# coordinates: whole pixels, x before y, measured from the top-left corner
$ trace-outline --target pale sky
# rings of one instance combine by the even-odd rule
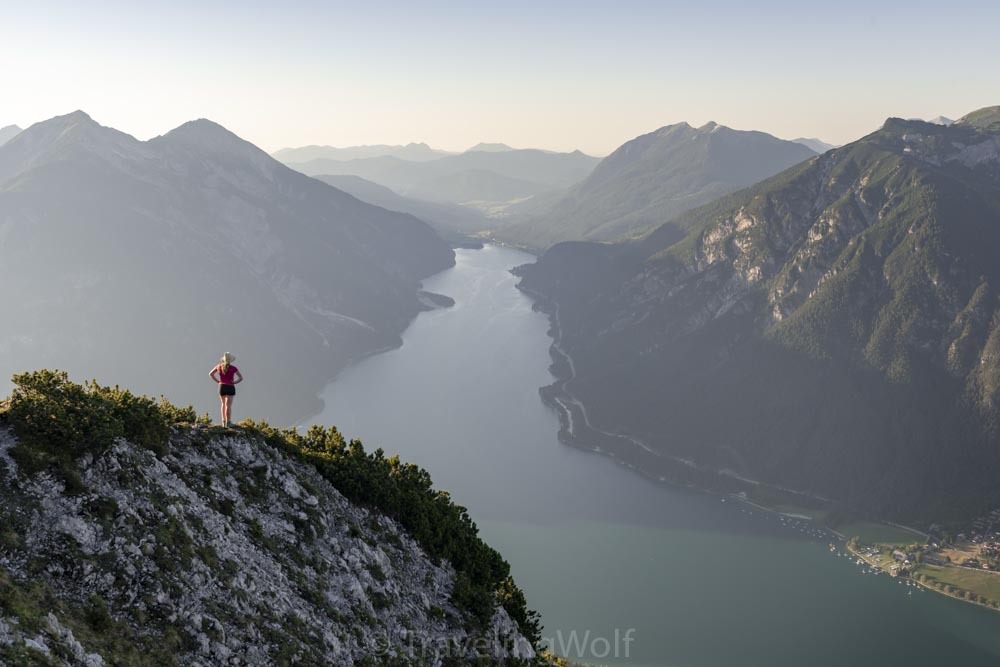
[[[442,149],[461,150],[481,141],[604,155],[632,137],[681,120],[697,126],[711,120],[740,129],[763,130],[784,138],[817,137],[832,143],[846,143],[878,127],[886,117],[956,117],[980,107],[1000,104],[999,3],[967,0],[815,1],[553,2],[377,2],[287,1],[61,2],[0,0],[0,125],[31,123],[82,108],[98,121],[147,140],[193,118],[209,117],[268,151],[306,144],[350,145],[423,141]]]

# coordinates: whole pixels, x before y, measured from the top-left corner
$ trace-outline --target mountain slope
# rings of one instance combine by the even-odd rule
[[[476,529],[459,508],[431,488],[427,472],[365,453],[356,441],[349,445],[335,429],[314,429],[308,436],[281,434],[256,424],[227,430],[194,423],[169,424],[188,412],[103,388],[84,390],[54,373],[24,375],[0,418],[0,663],[36,665],[198,664],[423,665],[440,659],[487,665],[527,665],[535,650],[507,611],[522,617],[522,601],[501,596],[516,592],[499,555],[474,537]],[[440,551],[449,542],[471,542],[465,560]],[[407,499],[408,515],[375,496],[375,490]],[[42,454],[62,457],[59,468],[36,467]],[[485,577],[476,571],[477,558],[493,562],[496,571]],[[58,426],[47,415],[51,410],[59,414]],[[485,592],[483,601],[466,591]]]
[[[1000,470],[1000,264],[1000,107],[972,113],[950,127],[892,118],[874,134],[801,164],[758,185],[688,213],[635,242],[614,247],[579,244],[556,245],[536,265],[523,268],[523,287],[537,293],[558,319],[562,347],[575,361],[573,377],[549,391],[583,401],[596,429],[641,440],[645,452],[623,437],[608,447],[650,471],[668,468],[668,457],[833,499],[844,505],[910,519],[946,518],[1000,504],[1000,491],[993,482]]]
[[[386,209],[410,214],[426,222],[444,238],[458,238],[484,231],[490,227],[490,223],[481,212],[471,207],[428,201],[412,197],[404,197],[385,187],[357,176],[347,175],[319,175],[315,178],[352,195],[365,202]]]
[[[699,128],[682,123],[665,127],[627,142],[598,164],[587,178],[570,189],[566,195],[549,210],[503,229],[498,235],[503,239],[540,249],[565,240],[608,240],[632,234],[649,226],[661,224],[682,213],[737,189],[759,181],[815,154],[809,148],[759,132],[738,131],[712,123]]]
[[[325,159],[344,161],[376,157],[389,156],[416,162],[434,160],[454,153],[432,148],[424,143],[410,143],[405,145],[369,145],[339,148],[330,146],[321,146],[315,145],[280,149],[271,155],[276,159],[286,163]]]
[[[801,144],[809,148],[816,153],[820,154],[837,147],[837,146],[828,143],[816,138],[809,138],[801,137],[791,141]]]
[[[387,156],[341,162],[326,159],[287,163],[293,168],[309,175],[355,175],[387,187],[402,195],[455,204],[472,201],[505,201],[529,196],[548,189],[566,187],[586,177],[599,160],[579,152],[555,153],[530,149],[502,151],[475,150],[430,161],[418,163]]]
[[[319,408],[315,392],[352,359],[398,343],[400,333],[422,307],[417,293],[421,279],[453,264],[453,253],[426,224],[412,217],[378,208],[292,170],[210,121],[194,121],[146,143],[96,123],[81,111],[32,126],[0,149],[0,277],[12,297],[5,305],[6,328],[0,336],[0,377],[31,364],[62,367],[84,376],[117,377],[146,392],[205,397],[198,405],[213,409],[212,386],[203,377],[224,349],[235,351],[248,380],[238,405],[286,424]]]
[[[21,128],[15,125],[11,125],[0,128],[0,146],[1,146],[8,141],[21,132]]]

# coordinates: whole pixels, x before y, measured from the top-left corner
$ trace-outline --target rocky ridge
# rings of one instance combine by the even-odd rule
[[[17,442],[10,428],[0,427],[0,519],[0,657],[29,664],[79,665],[142,664],[150,658],[160,664],[205,665],[309,664],[314,665],[449,665],[484,659],[490,664],[523,664],[534,657],[534,650],[502,607],[483,630],[474,630],[468,613],[451,602],[455,571],[447,562],[435,564],[394,520],[351,503],[312,467],[246,434],[199,425],[177,425],[170,429],[169,453],[161,456],[122,439],[96,458],[87,454],[79,464],[84,493],[68,491],[65,482],[50,474],[23,475],[10,452]]]

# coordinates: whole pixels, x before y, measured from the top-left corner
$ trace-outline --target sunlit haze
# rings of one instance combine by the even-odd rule
[[[161,134],[191,118],[209,117],[268,150],[307,144],[349,145],[421,141],[442,149],[460,150],[482,141],[603,155],[637,134],[683,120],[696,125],[712,120],[740,129],[760,129],[787,139],[807,135],[840,145],[873,130],[888,116],[955,117],[1000,100],[1000,81],[994,69],[1000,55],[994,29],[1000,20],[1000,5],[978,2],[872,2],[806,3],[769,0],[764,2],[473,3],[335,2],[8,3],[0,15],[0,124],[28,124],[80,108],[99,121],[144,139]]]

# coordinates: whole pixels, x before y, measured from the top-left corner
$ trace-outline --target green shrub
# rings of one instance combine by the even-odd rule
[[[125,438],[162,456],[168,451],[169,425],[178,421],[200,421],[192,408],[177,408],[162,398],[158,401],[144,395],[137,395],[118,387],[105,387],[91,381],[83,385],[71,382],[64,371],[42,370],[15,375],[12,379],[15,387],[5,407],[4,418],[14,429],[19,443],[10,452],[18,464],[28,475],[47,469],[63,479],[70,494],[85,490],[74,463],[87,454],[98,456],[120,438]]]
[[[433,560],[448,560],[457,572],[451,600],[468,611],[483,625],[490,620],[499,601],[519,625],[521,632],[535,644],[541,639],[536,613],[527,609],[524,595],[511,580],[509,564],[478,536],[478,529],[465,508],[453,502],[446,492],[435,490],[428,472],[418,466],[401,462],[397,456],[386,457],[380,448],[368,454],[359,440],[347,441],[335,427],[312,426],[304,435],[293,429],[279,430],[263,422],[246,421],[242,425],[249,431],[254,431],[268,444],[312,464],[317,470],[351,501],[370,507],[398,521]]]

